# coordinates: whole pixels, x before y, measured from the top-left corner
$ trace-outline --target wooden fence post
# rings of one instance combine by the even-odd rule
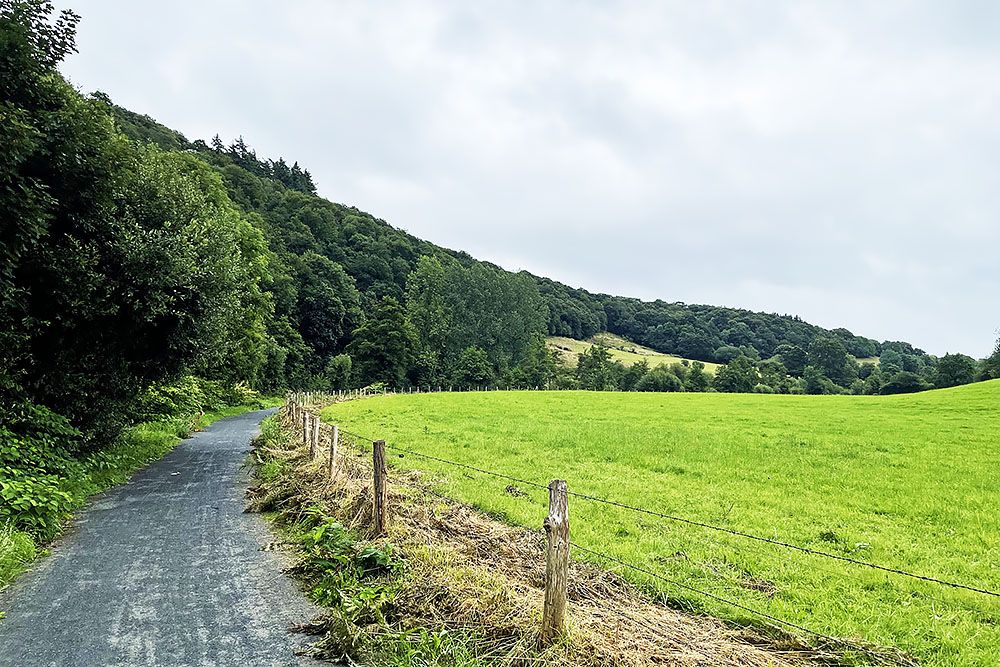
[[[566,602],[568,578],[569,552],[569,527],[567,482],[563,480],[552,480],[549,485],[549,514],[544,523],[547,539],[545,591],[542,624],[540,639],[542,646],[552,645],[565,631]]]
[[[375,535],[384,535],[387,523],[387,486],[386,481],[387,473],[385,455],[385,440],[378,440],[373,443],[374,495],[373,501],[374,523]]]
[[[339,425],[333,425],[329,455],[329,463],[328,476],[331,481],[333,480],[336,470],[336,458],[339,442]]]
[[[310,440],[311,442],[310,452],[311,458],[315,458],[319,446],[320,440],[321,420],[319,415],[314,415],[313,420],[312,436]]]
[[[307,445],[309,442],[309,431],[310,433],[309,423],[310,415],[307,411],[303,410],[302,413],[302,441],[303,445]]]

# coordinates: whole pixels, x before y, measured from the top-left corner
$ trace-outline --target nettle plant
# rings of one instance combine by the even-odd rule
[[[0,427],[0,524],[8,524],[46,539],[51,539],[58,531],[61,522],[74,506],[74,496],[63,488],[63,480],[83,478],[85,474],[82,464],[73,458],[72,454],[78,447],[82,436],[65,418],[44,407],[25,402],[7,408]]]
[[[385,625],[391,612],[396,592],[395,576],[402,571],[403,561],[392,549],[390,545],[377,545],[358,541],[350,531],[338,522],[323,515],[320,510],[314,508],[307,512],[306,524],[308,528],[302,537],[305,559],[304,570],[313,580],[312,597],[319,603],[333,608],[340,612],[346,621],[360,626],[374,623]]]

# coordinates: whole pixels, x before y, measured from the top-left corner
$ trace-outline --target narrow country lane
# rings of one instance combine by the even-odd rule
[[[274,539],[258,516],[243,513],[247,474],[242,468],[250,441],[267,411],[257,411],[220,421],[186,441],[124,485],[94,498],[48,555],[0,595],[0,607],[7,615],[0,623],[0,665],[82,667],[139,665],[148,666],[294,666],[322,664],[294,653],[307,639],[287,631],[290,625],[308,621],[319,613],[288,578],[282,575],[280,555],[261,548]]]

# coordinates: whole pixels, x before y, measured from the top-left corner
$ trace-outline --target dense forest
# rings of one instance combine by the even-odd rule
[[[311,173],[297,163],[260,158],[244,141],[192,141],[149,118],[118,106],[105,94],[81,95],[58,74],[58,63],[74,49],[76,14],[56,14],[48,2],[4,0],[0,86],[4,160],[0,162],[3,264],[0,270],[0,386],[7,415],[20,415],[22,432],[39,414],[79,431],[82,444],[107,440],[129,423],[149,391],[189,376],[270,393],[291,388],[325,390],[372,385],[473,387],[485,385],[833,393],[887,393],[958,384],[998,375],[996,357],[982,363],[959,354],[938,360],[903,342],[877,342],[841,329],[828,331],[790,316],[594,294],[526,273],[514,273],[413,237],[364,212],[319,198]],[[727,365],[710,381],[696,366],[656,370],[618,367],[597,349],[574,369],[560,367],[544,345],[546,334],[585,338],[606,330],[660,351]]]

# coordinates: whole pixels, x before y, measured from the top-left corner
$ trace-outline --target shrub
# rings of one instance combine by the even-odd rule
[[[637,383],[635,388],[637,391],[652,392],[676,392],[683,391],[683,386],[680,378],[663,365],[649,370]]]

